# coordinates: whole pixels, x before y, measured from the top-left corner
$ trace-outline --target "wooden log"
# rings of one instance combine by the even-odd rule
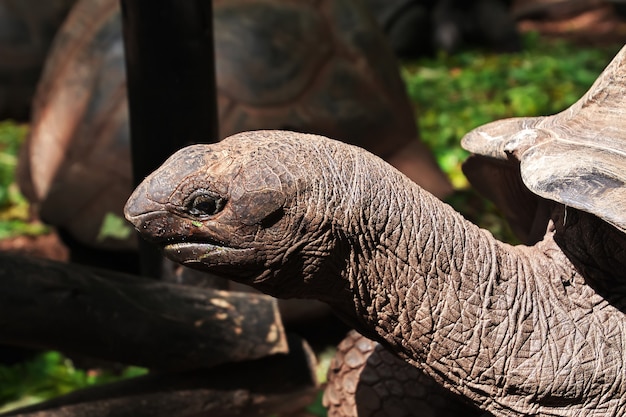
[[[165,417],[234,416],[263,417],[288,413],[299,409],[311,403],[318,390],[313,370],[315,357],[304,341],[297,338],[290,338],[290,353],[276,355],[252,361],[224,364],[212,369],[150,375],[81,390],[40,404],[12,411],[4,416],[37,417]]]
[[[166,283],[124,274],[49,261],[21,258],[0,253],[0,344],[50,349],[155,369],[178,370],[213,366],[221,363],[254,359],[288,350],[275,299],[260,294],[228,292]]]

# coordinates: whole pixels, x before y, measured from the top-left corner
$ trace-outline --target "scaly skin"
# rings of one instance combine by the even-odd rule
[[[145,237],[163,246],[165,254],[173,260],[236,280],[278,297],[317,298],[330,304],[340,316],[362,333],[381,342],[446,387],[496,415],[618,416],[626,413],[626,364],[625,237],[619,231],[590,215],[555,204],[553,219],[543,241],[532,247],[506,245],[469,222],[380,159],[361,149],[320,137],[285,132],[260,131],[237,135],[215,145],[197,145],[179,151],[139,186],[126,204],[125,215]]]

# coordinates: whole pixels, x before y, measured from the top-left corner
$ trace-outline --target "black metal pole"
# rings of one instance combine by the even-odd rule
[[[121,0],[126,64],[134,182],[138,184],[176,150],[191,143],[204,143],[217,141],[218,134],[213,37],[212,0]],[[142,273],[148,276],[160,277],[161,273],[161,257],[155,249],[142,243],[140,248]]]

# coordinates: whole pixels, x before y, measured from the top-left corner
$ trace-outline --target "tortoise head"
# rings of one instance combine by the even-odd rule
[[[325,138],[288,132],[258,131],[236,135],[216,144],[191,146],[178,151],[137,187],[125,206],[125,215],[143,237],[159,245],[168,258],[193,268],[207,270],[230,279],[251,285],[276,296],[274,288],[287,278],[292,280],[289,285],[282,285],[280,296],[284,298],[297,295],[299,285],[294,285],[294,278],[310,285],[319,270],[325,268],[337,241],[332,225],[333,194],[328,190],[324,176],[328,174],[317,161],[328,156],[324,147],[315,146],[321,141],[331,141]]]

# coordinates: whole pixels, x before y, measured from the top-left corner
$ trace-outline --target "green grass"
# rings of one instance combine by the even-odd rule
[[[531,35],[526,37],[526,48],[522,53],[497,55],[472,50],[454,55],[403,63],[402,72],[410,96],[414,103],[423,139],[433,151],[442,167],[460,191],[449,201],[460,211],[501,238],[512,240],[510,233],[493,206],[475,197],[468,189],[468,185],[459,168],[468,154],[458,146],[462,136],[476,126],[504,117],[546,115],[555,113],[565,108],[582,96],[619,48],[583,48],[562,43],[547,42]],[[10,408],[44,400],[83,387],[133,375],[140,371],[130,367],[126,374],[116,375],[111,373],[76,369],[68,359],[55,352],[47,352],[24,364],[12,367],[0,367],[0,407]],[[2,121],[0,125],[0,238],[18,234],[43,233],[45,226],[28,223],[28,204],[17,190],[14,174],[19,146],[28,128],[24,126]],[[316,415],[325,415],[318,402],[312,406]]]

